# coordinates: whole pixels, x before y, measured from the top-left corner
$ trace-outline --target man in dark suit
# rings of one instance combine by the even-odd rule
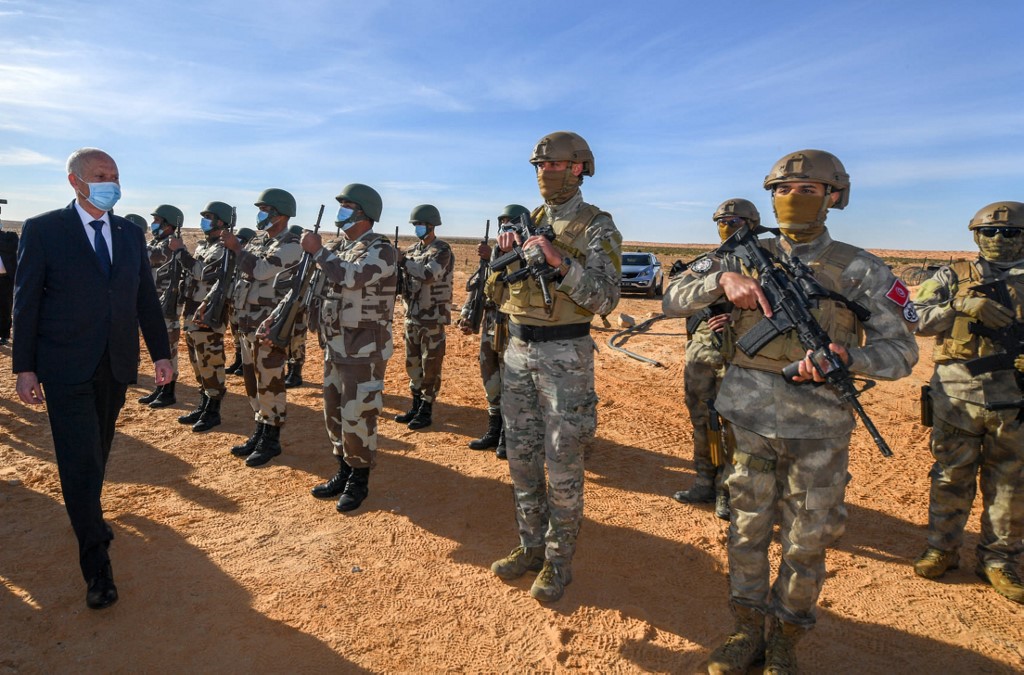
[[[80,567],[88,586],[87,605],[95,609],[107,607],[118,600],[107,549],[114,533],[104,520],[101,501],[103,479],[118,416],[125,399],[127,384],[136,382],[139,356],[139,328],[154,362],[156,384],[169,382],[172,374],[167,337],[142,234],[134,224],[109,212],[120,196],[118,169],[113,159],[103,151],[85,147],[71,154],[67,166],[69,182],[77,197],[68,207],[27,219],[22,230],[15,283],[13,364],[19,398],[27,404],[42,404],[45,395],[63,496],[79,545]]]
[[[18,236],[13,232],[2,231],[2,221],[0,221],[0,346],[6,346],[10,337],[13,290],[13,282],[16,269],[16,261],[18,242]],[[6,199],[0,199],[0,204],[7,204]]]

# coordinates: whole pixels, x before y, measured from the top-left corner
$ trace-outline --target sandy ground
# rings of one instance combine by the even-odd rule
[[[683,507],[668,496],[693,480],[690,422],[682,406],[683,324],[664,319],[626,345],[664,365],[648,366],[607,348],[612,333],[595,322],[597,391],[600,397],[598,439],[587,463],[585,516],[571,585],[561,601],[542,607],[527,594],[532,576],[508,584],[494,577],[488,566],[517,543],[507,467],[490,452],[471,452],[465,443],[482,432],[487,421],[477,364],[477,339],[450,331],[443,389],[431,429],[415,432],[390,420],[410,402],[399,329],[388,373],[378,467],[372,475],[370,497],[359,511],[345,516],[307,492],[335,468],[323,428],[316,340],[311,340],[305,387],[289,392],[289,419],[282,435],[285,453],[266,467],[250,470],[226,451],[253,426],[240,378],[230,378],[223,426],[200,436],[174,420],[198,398],[191,374],[182,374],[176,407],[155,411],[134,402],[153,382],[145,369],[122,413],[102,499],[116,538],[110,551],[121,600],[100,612],[86,609],[73,536],[62,503],[45,412],[22,405],[15,396],[9,347],[0,351],[0,672],[252,671],[409,672],[583,671],[588,672],[700,672],[709,653],[732,626],[727,607],[726,526],[705,507]],[[848,531],[830,555],[817,628],[799,646],[805,672],[913,673],[917,672],[1006,673],[1024,670],[1024,609],[1000,597],[973,575],[978,516],[971,517],[961,568],[938,583],[915,578],[909,563],[923,549],[927,502],[928,432],[918,422],[918,391],[931,372],[930,345],[922,339],[922,359],[910,378],[877,386],[862,399],[897,456],[885,461],[861,426],[853,435]],[[660,301],[626,296],[618,309],[642,320],[660,311]],[[458,288],[474,267],[468,246],[459,245]]]

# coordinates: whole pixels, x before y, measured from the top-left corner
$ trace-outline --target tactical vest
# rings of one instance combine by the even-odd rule
[[[978,320],[961,313],[957,313],[952,327],[947,333],[936,336],[936,343],[933,352],[934,362],[944,362],[954,360],[965,360],[1001,352],[989,339],[971,333],[970,326]],[[961,260],[949,265],[957,279],[955,292],[950,300],[950,304],[958,298],[980,297],[978,293],[972,290],[973,286],[994,280],[996,276],[987,261],[980,259],[973,261]],[[1022,312],[1024,308],[1024,275],[1011,275],[1006,279],[1009,292],[1012,300],[1017,321],[1023,321]]]
[[[507,285],[506,291],[491,295],[500,303],[500,311],[512,317],[523,319],[519,323],[532,324],[550,324],[559,325],[590,322],[593,313],[575,303],[563,293],[555,291],[555,283],[549,281],[552,304],[550,308],[546,308],[539,283],[530,275],[523,280]],[[611,216],[592,205],[584,204],[571,220],[556,220],[551,226],[556,236],[552,243],[558,250],[581,264],[586,265],[586,229],[600,215]],[[543,216],[543,206],[536,208],[532,215],[534,223]]]
[[[800,342],[796,330],[790,330],[770,341],[752,358],[739,349],[735,350],[731,363],[742,367],[778,373],[788,364],[804,358],[807,350]],[[854,313],[841,302],[828,298],[819,298],[817,307],[810,311],[834,343],[849,347],[863,346],[864,340],[863,326]],[[815,278],[825,289],[838,292],[841,287],[841,275],[861,250],[845,243],[832,241],[817,260],[808,264]],[[740,338],[764,317],[760,311],[741,310],[735,325],[736,336]]]
[[[328,323],[335,323],[338,327],[354,328],[364,324],[378,324],[392,321],[397,285],[397,273],[381,277],[376,283],[357,288],[352,288],[327,282],[324,291],[321,309],[321,325],[325,330],[329,328]],[[341,249],[337,254],[342,261],[354,261],[363,255],[366,250],[392,245],[384,235],[377,233],[371,233],[356,242],[351,247]]]
[[[444,324],[450,323],[451,308],[453,293],[454,261],[454,253],[450,253],[449,267],[444,271],[440,278],[435,278],[431,284],[423,284],[407,275],[405,281],[406,290],[403,296],[406,302],[407,312],[406,316],[410,319],[437,321]],[[420,262],[429,257],[414,254],[428,251],[435,244],[448,245],[438,240],[434,240],[420,251],[415,251],[419,244],[408,250],[411,255],[406,256]]]
[[[193,258],[196,262],[186,279],[186,302],[194,302],[197,306],[209,293],[216,279],[216,275],[219,271],[227,250],[219,239],[212,242],[202,241],[198,244]]]
[[[238,275],[233,298],[235,308],[245,312],[245,306],[269,308],[274,308],[289,290],[298,267],[298,263],[281,270],[273,279],[257,280],[242,274]],[[269,258],[277,249],[290,244],[299,244],[300,235],[286,228],[279,237],[262,236],[254,237],[244,248],[259,258]]]

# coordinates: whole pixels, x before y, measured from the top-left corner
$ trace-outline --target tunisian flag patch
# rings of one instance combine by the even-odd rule
[[[900,307],[904,307],[909,302],[910,298],[909,292],[906,286],[898,279],[896,279],[892,286],[886,294],[887,299],[888,298]]]

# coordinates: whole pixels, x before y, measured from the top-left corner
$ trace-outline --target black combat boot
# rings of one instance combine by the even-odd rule
[[[285,388],[292,388],[301,387],[303,384],[302,371],[303,363],[298,361],[288,363],[288,372],[284,380]]]
[[[175,390],[176,381],[172,381],[162,387],[158,395],[149,405],[149,407],[156,409],[167,407],[176,403]]]
[[[346,463],[343,457],[337,456],[339,468],[336,474],[331,478],[325,482],[317,485],[311,489],[311,494],[318,499],[332,499],[339,496],[344,492],[347,483],[352,471],[351,467]]]
[[[138,403],[142,404],[147,406],[154,401],[155,401],[160,394],[164,386],[157,386],[153,391],[148,394],[137,399]]]
[[[177,421],[182,424],[186,424],[190,425],[194,424],[198,421],[210,399],[202,392],[200,401],[192,411],[178,417]]]
[[[502,427],[498,444],[495,451],[496,458],[502,460],[507,460],[506,437],[504,427]]]
[[[422,402],[422,397],[421,392],[413,391],[412,396],[412,401],[410,410],[406,413],[395,416],[394,421],[405,424],[409,423],[415,416]]]
[[[221,424],[220,408],[222,399],[218,398],[216,399],[208,398],[206,406],[192,428],[193,432],[205,432]]]
[[[263,434],[265,425],[262,423],[257,423],[256,429],[250,437],[240,445],[233,446],[230,451],[232,455],[239,457],[246,457],[254,452],[259,441]]]
[[[353,468],[340,498],[335,508],[340,512],[345,512],[352,511],[358,508],[368,495],[368,480],[370,472],[370,467],[364,468]]]
[[[476,450],[483,450],[498,447],[502,433],[502,418],[500,414],[491,414],[489,417],[489,425],[487,430],[481,438],[472,440],[468,444],[468,448]]]
[[[236,347],[235,357],[233,363],[225,369],[225,374],[236,375],[242,375],[242,355],[240,347]]]
[[[429,427],[432,423],[432,402],[422,400],[417,410],[415,415],[407,425],[409,429],[414,430]]]
[[[265,464],[275,457],[282,453],[282,448],[280,444],[280,427],[264,424],[263,434],[259,440],[253,453],[248,456],[245,463],[250,467],[257,467]]]

